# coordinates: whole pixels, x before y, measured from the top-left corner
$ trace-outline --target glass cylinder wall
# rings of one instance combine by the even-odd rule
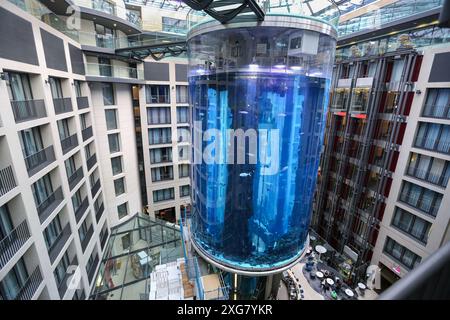
[[[272,273],[294,262],[301,256],[306,243],[325,124],[325,118],[336,40],[336,32],[333,26],[319,20],[305,17],[269,14],[262,23],[237,21],[225,26],[215,22],[207,22],[195,26],[188,35],[190,101],[192,108],[192,190],[193,215],[191,227],[193,244],[201,254],[219,266],[245,273]]]

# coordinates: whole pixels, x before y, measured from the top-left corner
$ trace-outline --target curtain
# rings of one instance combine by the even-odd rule
[[[55,242],[62,230],[59,218],[59,216],[56,216],[44,231],[44,236],[47,247],[47,249],[50,249]]]
[[[431,167],[429,171],[428,180],[429,181],[435,184],[438,184],[443,174],[445,167],[446,161],[441,159],[435,158],[433,158],[433,162]]]
[[[426,137],[424,147],[428,149],[434,149],[437,140],[439,136],[440,129],[440,125],[438,124],[427,123],[427,128],[428,128]]]
[[[59,79],[51,77],[49,77],[49,81],[52,95],[53,99],[62,98],[63,96],[62,92],[61,83]]]
[[[37,206],[41,205],[53,192],[53,190],[50,178],[48,175],[47,175],[37,181],[33,185],[35,199]]]
[[[43,149],[43,145],[39,127],[34,127],[36,128],[22,130],[21,132],[23,148],[25,154],[25,158],[36,153]]]
[[[22,257],[16,264],[13,268],[3,279],[0,283],[2,294],[7,300],[11,300],[15,299],[28,278],[28,274],[23,261]]]
[[[425,123],[420,123],[419,126],[416,137],[416,145],[420,147],[423,147],[424,143],[425,136],[427,127]]]
[[[437,147],[438,151],[445,153],[449,153],[450,151],[450,125],[443,125],[442,124],[443,128],[442,132],[438,141],[438,145]]]
[[[424,220],[417,217],[416,217],[413,225],[410,231],[411,235],[420,240],[426,242],[426,234],[428,229],[429,223]]]

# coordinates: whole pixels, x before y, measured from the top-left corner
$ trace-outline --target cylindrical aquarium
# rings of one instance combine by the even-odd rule
[[[336,29],[326,22],[309,17],[280,14],[267,14],[263,23],[238,18],[231,23],[223,25],[215,21],[209,21],[193,26],[188,35],[190,101],[192,108],[192,195],[193,213],[191,227],[193,245],[204,258],[225,270],[248,275],[263,275],[278,272],[300,259],[308,240],[308,231],[325,125],[325,116],[336,42]]]

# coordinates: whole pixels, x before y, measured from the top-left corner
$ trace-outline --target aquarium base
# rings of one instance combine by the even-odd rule
[[[200,246],[196,244],[194,239],[191,237],[191,243],[195,250],[204,260],[213,265],[224,271],[240,275],[247,276],[266,276],[280,273],[292,267],[298,263],[305,255],[310,242],[309,235],[308,235],[304,246],[302,251],[297,254],[292,260],[285,264],[271,269],[259,269],[253,270],[238,268],[232,265],[226,264],[212,257],[207,253]]]

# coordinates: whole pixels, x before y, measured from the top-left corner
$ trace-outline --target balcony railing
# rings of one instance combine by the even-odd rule
[[[88,230],[84,238],[81,242],[81,244],[83,252],[84,252],[92,237],[93,233],[93,225],[91,225]]]
[[[102,203],[96,212],[96,220],[98,223],[103,214],[104,210],[104,204]]]
[[[33,175],[44,168],[48,165],[55,161],[55,156],[53,146],[48,147],[28,156],[24,159],[26,164],[27,169],[29,176]]]
[[[7,263],[20,249],[30,237],[30,234],[26,220],[24,220],[4,238],[0,242],[0,269],[4,267]]]
[[[91,189],[91,193],[93,199],[95,195],[96,195],[100,188],[100,179],[98,179],[95,183],[93,187]]]
[[[61,299],[63,298],[67,290],[67,284],[69,277],[73,275],[73,273],[70,273],[66,271],[65,275],[58,287],[58,291]],[[76,254],[70,263],[70,266],[78,266],[78,262]]]
[[[88,97],[77,97],[77,103],[78,109],[82,109],[89,108],[89,104]]]
[[[43,118],[47,116],[44,100],[26,100],[24,101],[11,101],[13,111],[15,120],[17,123],[32,120]]]
[[[83,141],[85,141],[94,135],[93,134],[92,126],[90,126],[82,130],[82,135]]]
[[[72,189],[82,180],[83,176],[83,168],[81,167],[75,171],[68,179],[70,190],[74,190]]]
[[[63,153],[64,154],[65,154],[71,150],[78,146],[78,141],[77,134],[74,134],[70,136],[61,140],[61,145]]]
[[[42,276],[38,265],[35,269],[25,282],[14,299],[15,300],[31,300],[36,291],[42,282]]]
[[[131,79],[142,80],[144,79],[142,71],[137,69],[124,66],[113,65],[93,63],[86,63],[86,76],[107,77],[118,78]]]
[[[17,186],[17,183],[16,183],[12,166],[7,167],[0,170],[0,197],[4,195],[13,189]]]
[[[56,115],[68,112],[70,112],[73,110],[72,105],[71,98],[57,98],[53,100],[55,111]]]
[[[37,210],[39,215],[39,218],[41,223],[45,221],[59,204],[63,201],[64,197],[63,195],[62,188],[60,187],[55,191],[45,200],[37,206]]]
[[[380,295],[378,299],[383,300],[450,300],[450,242],[447,243],[431,255],[426,260]]]
[[[82,217],[88,207],[89,203],[88,204],[88,199],[86,196],[85,198],[80,205],[75,211],[75,216],[77,224],[78,223]]]
[[[91,283],[95,274],[99,260],[98,256],[97,254],[90,268],[87,273],[88,273],[88,277],[89,283]]]
[[[53,263],[58,255],[59,255],[62,249],[66,243],[69,238],[71,234],[70,224],[68,222],[66,225],[60,233],[55,241],[52,245],[49,250],[49,255],[51,263]]]
[[[87,161],[87,165],[88,171],[92,169],[91,168],[95,165],[97,161],[96,156],[96,154],[93,154]]]

